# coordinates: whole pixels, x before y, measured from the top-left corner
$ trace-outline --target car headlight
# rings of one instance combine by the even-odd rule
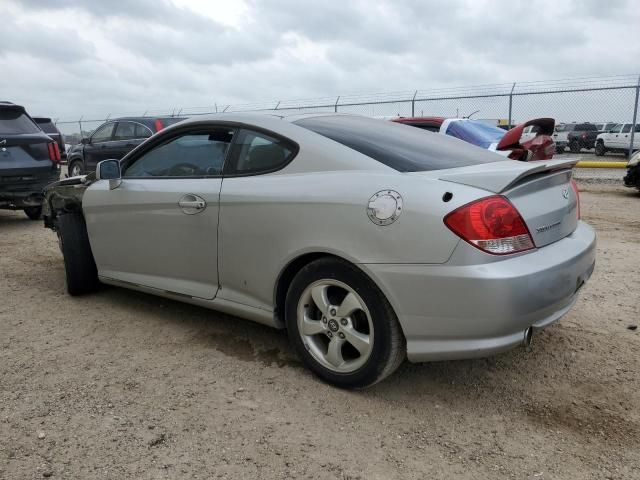
[[[632,156],[627,165],[627,168],[634,167],[640,164],[640,151],[638,152],[637,152]]]

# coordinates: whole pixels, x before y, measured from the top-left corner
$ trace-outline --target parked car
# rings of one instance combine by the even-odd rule
[[[633,123],[624,123],[616,125],[608,131],[597,135],[595,147],[595,155],[602,156],[608,152],[628,154],[631,141],[631,131],[634,130],[633,150],[640,150],[640,124],[635,124],[635,129]]]
[[[555,146],[552,137],[555,121],[550,118],[543,118],[531,120],[508,130],[491,125],[479,120],[437,117],[394,117],[392,121],[455,137],[483,148],[495,151],[512,159],[525,161],[534,160],[547,160],[552,158],[555,151]],[[522,140],[523,132],[530,127],[535,130],[535,134],[529,139]]]
[[[67,157],[65,139],[63,135],[56,126],[52,119],[47,117],[32,117],[38,126],[51,138],[57,143],[60,153],[62,162],[64,163]]]
[[[48,188],[45,224],[57,232],[64,258],[68,292],[75,295],[95,290],[99,281],[212,308],[286,330],[306,366],[326,381],[344,387],[366,387],[393,373],[406,356],[411,362],[484,356],[530,342],[532,332],[556,321],[568,311],[595,264],[595,232],[579,218],[579,196],[571,175],[574,161],[515,162],[450,137],[371,118],[340,114],[281,117],[253,114],[219,114],[187,120],[152,137],[122,159],[102,161],[93,175],[62,180]]]
[[[596,139],[599,133],[598,127],[595,124],[587,123],[576,124],[572,130],[567,132],[567,138],[569,150],[573,153],[578,153],[583,149],[591,149],[595,147]]]
[[[58,146],[34,121],[27,113],[24,107],[3,100],[0,104],[0,209],[23,210],[30,219],[39,219],[41,215],[43,198],[43,189],[46,185],[59,179],[61,158]]]
[[[95,167],[99,161],[107,159],[120,159],[148,138],[159,131],[184,119],[184,117],[126,117],[111,120],[98,127],[89,138],[83,138],[80,144],[73,147],[68,153],[68,168],[69,176],[76,176],[95,171]]]
[[[627,165],[627,173],[623,179],[624,185],[627,187],[640,189],[640,151],[634,154],[629,161]]]
[[[553,136],[556,146],[557,153],[563,153],[567,147],[574,153],[578,153],[581,148],[593,148],[598,130],[596,124],[586,123],[559,123],[555,128]],[[573,134],[571,138],[573,143],[570,142],[569,134]],[[586,134],[583,139],[582,134]]]
[[[606,122],[602,123],[595,123],[595,124],[597,128],[600,133],[608,132],[608,131],[613,128],[618,124],[615,122]]]

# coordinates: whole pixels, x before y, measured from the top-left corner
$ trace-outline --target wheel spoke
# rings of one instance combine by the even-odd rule
[[[348,293],[343,300],[339,307],[337,312],[337,316],[342,317],[348,316],[355,311],[363,309],[361,305],[355,294],[351,293]]]
[[[329,301],[327,295],[328,285],[319,285],[311,288],[311,295],[314,302],[323,315],[327,315],[329,308]]]
[[[336,336],[334,336],[329,343],[328,350],[326,356],[326,360],[334,366],[338,367],[344,363],[344,360],[342,354],[342,346],[345,341]]]
[[[357,331],[352,327],[342,329],[345,336],[345,341],[349,343],[363,356],[367,355],[371,348],[370,340],[370,336]]]
[[[323,333],[323,326],[322,322],[318,320],[314,320],[310,318],[306,315],[304,316],[301,329],[301,333],[308,336],[317,335],[315,334]]]

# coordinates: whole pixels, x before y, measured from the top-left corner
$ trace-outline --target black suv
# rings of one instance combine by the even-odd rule
[[[185,117],[125,117],[111,120],[103,124],[95,130],[89,138],[83,138],[81,143],[71,148],[68,153],[68,171],[70,177],[76,176],[95,171],[98,162],[108,159],[120,159],[152,135],[166,127],[185,119]]]
[[[569,124],[573,126],[567,135],[568,146],[570,151],[573,153],[579,153],[583,148],[590,149],[594,148],[597,136],[601,133],[596,125],[591,123],[581,123],[579,124]]]
[[[14,210],[23,209],[28,217],[34,220],[39,219],[42,211],[43,193],[43,188],[48,184],[58,180],[60,176],[60,152],[57,143],[48,136],[34,121],[27,113],[23,107],[9,102],[0,102],[0,208]]]
[[[61,156],[62,161],[64,162],[67,156],[66,154],[65,141],[64,137],[50,118],[46,117],[32,117],[38,126],[51,138],[56,142],[59,148]]]

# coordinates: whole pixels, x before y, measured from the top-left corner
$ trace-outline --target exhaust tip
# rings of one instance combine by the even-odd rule
[[[533,329],[534,328],[530,327],[525,330],[524,334],[523,343],[524,347],[529,348],[531,347],[533,334]]]

